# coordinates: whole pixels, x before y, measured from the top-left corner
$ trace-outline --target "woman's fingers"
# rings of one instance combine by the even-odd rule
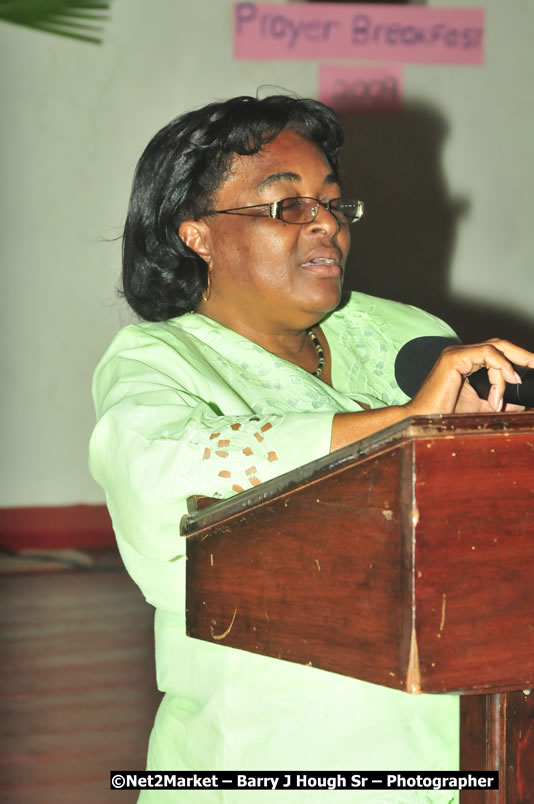
[[[534,353],[533,353],[506,340],[494,338],[484,342],[494,346],[507,357],[510,362],[522,366],[527,366],[534,369]]]
[[[504,401],[503,399],[504,389],[500,389],[498,384],[493,384],[495,385],[491,385],[490,391],[488,395],[488,402],[490,406],[495,412],[499,412],[503,409]]]
[[[502,384],[503,389],[506,382],[514,383],[518,381],[518,376],[512,366],[512,361],[521,365],[528,365],[531,357],[534,365],[534,355],[507,342],[496,340],[468,346],[461,345],[447,347],[443,352],[438,363],[444,358],[448,359],[464,377],[469,375],[482,368],[487,368],[491,383]]]
[[[497,412],[501,412],[504,408],[503,396],[505,391],[506,383],[515,384],[522,381],[511,363],[518,365],[534,366],[534,355],[526,350],[502,339],[492,339],[483,346],[485,346],[485,366],[488,370],[488,378],[491,385],[488,400],[490,407]]]

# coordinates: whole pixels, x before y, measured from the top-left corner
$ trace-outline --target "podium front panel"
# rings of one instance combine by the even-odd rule
[[[187,633],[192,637],[317,667],[410,692],[483,692],[534,687],[534,413],[501,415],[432,417],[410,420],[245,493],[194,514],[184,523],[187,535]]]
[[[497,690],[534,687],[534,434],[504,431],[483,436],[459,435],[452,439],[423,439],[414,441],[414,463],[417,467],[414,488],[417,523],[414,529],[416,630],[422,689]]]

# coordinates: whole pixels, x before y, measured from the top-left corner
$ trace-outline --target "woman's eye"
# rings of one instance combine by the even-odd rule
[[[286,210],[298,208],[298,207],[302,206],[302,200],[299,198],[292,198],[288,199],[284,199],[283,206]]]

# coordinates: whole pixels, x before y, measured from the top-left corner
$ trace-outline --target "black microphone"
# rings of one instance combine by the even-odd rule
[[[394,368],[396,381],[403,392],[412,399],[417,393],[445,347],[460,344],[458,339],[439,336],[422,336],[407,342],[400,350],[397,355]],[[503,396],[504,402],[516,404],[529,408],[534,407],[534,369],[513,364],[513,368],[522,379],[522,383],[506,383],[505,391]],[[491,386],[486,368],[482,368],[469,376],[468,380],[480,398],[487,400]]]

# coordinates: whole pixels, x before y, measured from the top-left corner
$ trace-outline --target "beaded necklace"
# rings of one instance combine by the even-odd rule
[[[317,368],[311,373],[318,378],[321,374],[326,363],[326,359],[325,357],[323,348],[319,340],[315,334],[312,329],[307,329],[306,331],[312,342],[316,350],[319,360]]]

